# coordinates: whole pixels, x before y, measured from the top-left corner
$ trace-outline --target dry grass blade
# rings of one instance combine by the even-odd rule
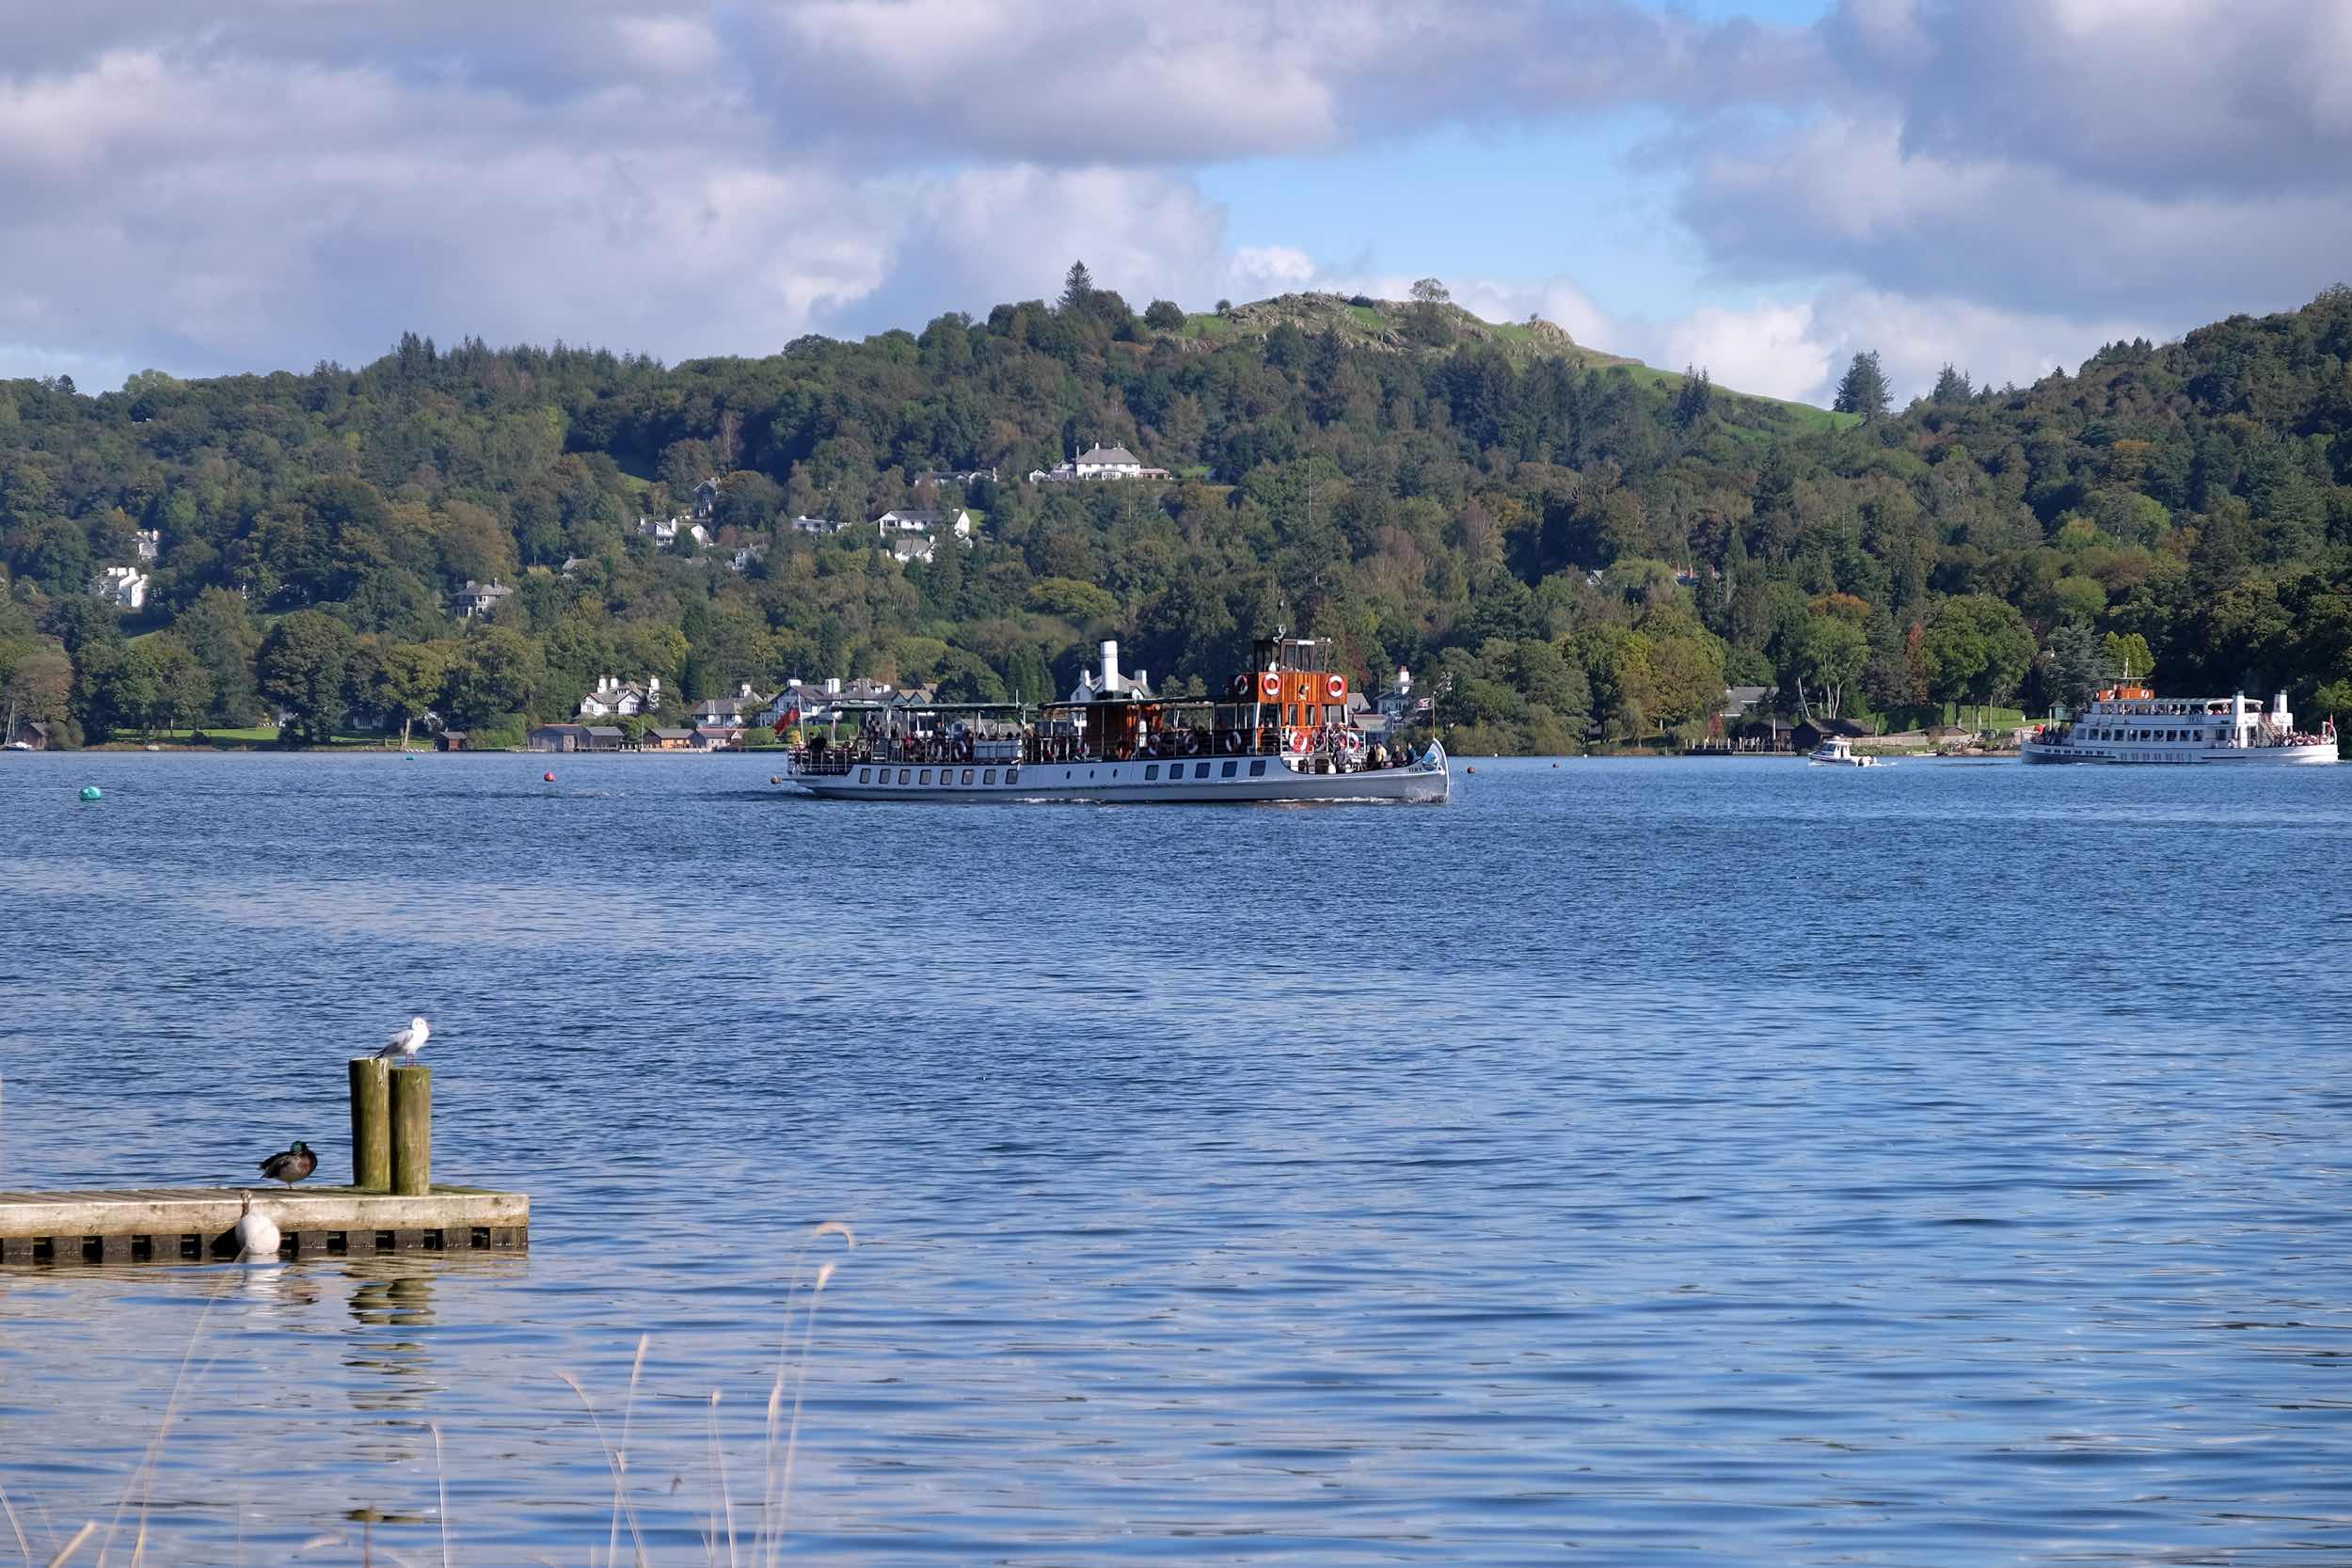
[[[790,1496],[803,1399],[818,1307],[824,1289],[838,1265],[829,1260],[818,1269],[803,1316],[803,1334],[776,1514],[774,1541],[780,1543],[788,1524]],[[848,1225],[834,1220],[819,1227],[812,1240],[837,1233],[852,1251],[856,1245],[855,1235]]]
[[[61,1568],[97,1529],[96,1520],[92,1520],[85,1523],[81,1528],[49,1561],[46,1568]]]
[[[720,1443],[717,1412],[721,1398],[720,1391],[713,1389],[708,1402],[708,1434],[712,1462],[717,1480],[723,1516],[714,1520],[714,1535],[723,1532],[727,1545],[729,1568],[738,1568],[737,1548],[732,1512],[732,1504],[723,1448]]]
[[[442,1438],[437,1423],[428,1423],[435,1446],[438,1507],[439,1541],[442,1568],[451,1568],[450,1531]]]
[[[628,1395],[625,1402],[623,1427],[615,1474],[615,1486],[606,1561],[609,1568],[618,1562],[618,1534],[625,1492],[624,1483],[627,1472],[633,1418],[634,1402],[650,1340],[650,1335],[642,1333],[633,1360]]]
[[[607,1438],[593,1403],[577,1379],[569,1372],[559,1372],[558,1377],[572,1389],[583,1405],[613,1475],[620,1505],[628,1519],[636,1563],[642,1568],[646,1568],[646,1558],[637,1519],[624,1489],[625,1462]]]
[[[31,1560],[29,1544],[19,1521],[4,1489],[0,1489],[0,1514],[4,1514],[18,1545],[21,1558],[29,1566]]]
[[[140,1545],[143,1549],[147,1498],[151,1496],[152,1476],[189,1379],[189,1371],[213,1310],[228,1285],[239,1277],[235,1272],[224,1272],[219,1281],[208,1294],[185,1350],[156,1433],[146,1450],[140,1465],[124,1488],[108,1524],[100,1555],[102,1561],[135,1489],[142,1496]]]

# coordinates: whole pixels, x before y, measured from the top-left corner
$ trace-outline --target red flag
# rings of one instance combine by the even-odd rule
[[[800,709],[795,705],[787,710],[774,727],[774,733],[781,736],[788,732],[800,721]]]

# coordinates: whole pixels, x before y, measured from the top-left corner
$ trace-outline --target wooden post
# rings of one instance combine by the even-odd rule
[[[389,1061],[368,1056],[349,1061],[353,1186],[365,1191],[386,1191],[391,1186],[391,1134]]]
[[[396,1068],[388,1072],[390,1081],[391,1167],[392,1191],[399,1196],[428,1196],[431,1189],[431,1069],[420,1066]]]

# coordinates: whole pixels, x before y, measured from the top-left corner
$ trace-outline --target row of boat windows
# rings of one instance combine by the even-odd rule
[[[898,768],[898,782],[923,786],[931,782],[931,773],[939,773],[939,784],[974,783],[974,773],[978,773],[978,783],[988,785],[997,781],[997,768],[966,768],[960,782],[954,768]],[[1209,778],[1209,768],[1216,768],[1217,778],[1241,778],[1241,762],[1194,762],[1192,778]],[[859,768],[859,783],[889,783],[889,768]],[[1153,762],[1143,767],[1143,783],[1160,783],[1160,764]],[[1265,778],[1265,757],[1257,757],[1249,766],[1250,778]],[[1186,769],[1184,762],[1170,762],[1168,782],[1177,783]],[[1005,783],[1014,785],[1021,781],[1021,768],[1005,768]],[[1087,778],[1094,778],[1094,768],[1087,768]],[[1117,768],[1110,768],[1110,776],[1120,776]]]
[[[2208,738],[2207,733],[2201,729],[2142,729],[2095,728],[2083,733],[2078,738],[2089,740],[2130,741],[2201,741]]]
[[[960,782],[957,768],[902,768],[897,769],[897,784],[932,785],[935,771],[938,785],[974,785],[976,782],[989,785],[997,784],[999,768],[961,768]],[[1240,761],[1228,759],[1220,764],[1203,761],[1190,765],[1194,780],[1209,780],[1215,768],[1218,778],[1231,779],[1239,776]],[[860,768],[857,783],[891,784],[891,768]],[[1169,783],[1185,779],[1186,763],[1168,764],[1165,776]],[[1265,759],[1253,759],[1248,763],[1248,777],[1263,777],[1268,769]],[[1144,767],[1144,783],[1161,782],[1162,767],[1153,763]],[[1020,768],[1005,768],[1003,782],[1009,786],[1019,784]],[[1118,778],[1118,769],[1113,768],[1112,779]],[[1089,768],[1089,779],[1096,771]]]

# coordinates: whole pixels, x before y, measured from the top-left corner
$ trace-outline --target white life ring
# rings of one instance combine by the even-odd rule
[[[1305,729],[1290,728],[1283,731],[1283,736],[1285,751],[1294,754],[1306,754],[1311,751],[1314,741],[1312,734]]]
[[[1263,700],[1272,701],[1279,699],[1280,690],[1279,677],[1276,672],[1270,670],[1262,673],[1259,679],[1259,689]]]
[[[1344,681],[1341,675],[1334,673],[1327,677],[1326,687],[1328,697],[1334,701],[1340,700],[1344,694]]]

